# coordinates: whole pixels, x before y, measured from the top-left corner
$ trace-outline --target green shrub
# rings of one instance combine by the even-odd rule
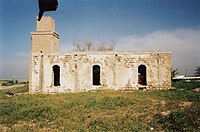
[[[25,86],[13,88],[12,91],[15,93],[22,93],[30,91],[29,90],[29,89],[28,85],[23,85]]]
[[[200,130],[199,128],[198,115],[194,115],[193,113],[189,113],[182,111],[175,111],[177,112],[172,112],[169,116],[165,116],[161,114],[156,114],[153,118],[154,127],[159,126],[160,126],[162,130],[163,129],[169,131],[193,131]]]
[[[180,100],[185,101],[193,101],[198,102],[200,101],[200,97],[199,92],[198,92],[191,90],[184,90],[174,89],[176,90],[171,90],[167,91],[163,90],[159,91],[155,91],[152,93],[159,93],[159,97],[157,98],[161,98],[173,101],[175,100],[182,101]]]
[[[7,86],[7,83],[2,83],[1,86]]]
[[[194,81],[189,82],[183,81],[176,81],[178,82],[174,82],[173,81],[172,86],[178,89],[182,88],[181,89],[191,90],[191,89],[200,87],[200,82]]]
[[[15,87],[11,89],[0,90],[0,95],[3,94],[5,94],[9,92],[9,91],[13,93],[22,93],[30,91],[29,90],[29,89],[28,85],[26,85],[19,87]]]
[[[19,81],[17,80],[15,80],[15,84],[18,84]]]
[[[3,86],[10,86],[14,85],[14,81],[7,81],[7,82],[0,84]]]

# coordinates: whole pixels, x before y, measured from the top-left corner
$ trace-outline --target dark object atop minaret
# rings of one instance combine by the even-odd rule
[[[38,22],[39,21],[40,21],[42,17],[44,12],[47,11],[56,11],[56,10],[58,7],[58,1],[56,0],[38,0],[39,8]]]

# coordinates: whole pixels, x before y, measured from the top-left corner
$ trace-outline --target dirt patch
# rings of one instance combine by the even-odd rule
[[[27,84],[16,84],[18,85],[6,86],[0,86],[0,90],[4,90],[13,88],[22,87],[26,85]]]
[[[192,102],[182,102],[178,105],[183,108],[190,107],[192,104]]]
[[[161,112],[162,115],[167,116],[171,114],[171,112],[172,111],[169,110]]]
[[[156,104],[160,104],[161,106],[165,106],[166,102],[165,100],[159,100],[153,99],[152,102]]]
[[[195,91],[200,92],[200,88],[194,88],[196,89],[192,89]]]

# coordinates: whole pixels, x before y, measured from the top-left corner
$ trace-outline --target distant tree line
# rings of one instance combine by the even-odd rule
[[[2,83],[1,86],[11,86],[17,84],[28,84],[30,82],[26,81],[27,82],[24,81],[20,82],[17,80],[4,80],[7,82]]]

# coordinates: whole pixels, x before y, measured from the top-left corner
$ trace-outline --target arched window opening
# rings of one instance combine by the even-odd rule
[[[100,66],[98,65],[94,65],[93,68],[93,85],[101,85],[100,82]]]
[[[53,75],[54,79],[54,86],[60,86],[60,67],[58,65],[54,65],[53,67],[53,71],[54,77]]]
[[[140,65],[138,68],[138,84],[143,85],[147,85],[146,71],[146,66],[144,65]]]

